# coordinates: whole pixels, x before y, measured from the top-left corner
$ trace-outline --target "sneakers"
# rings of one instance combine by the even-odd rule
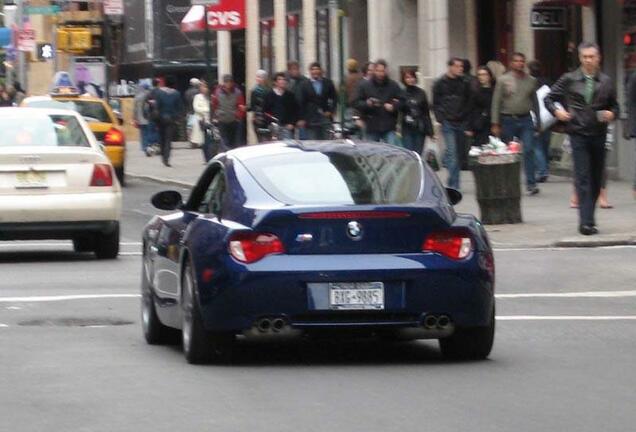
[[[580,234],[588,236],[598,234],[598,230],[596,226],[592,225],[581,225],[580,224],[579,229]]]
[[[528,196],[531,196],[539,194],[540,190],[539,188],[535,186],[532,186],[527,188],[527,192]]]

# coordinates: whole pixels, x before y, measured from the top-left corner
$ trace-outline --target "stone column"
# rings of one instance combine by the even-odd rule
[[[473,66],[473,74],[476,74],[476,68],[478,65],[478,45],[477,29],[476,0],[465,0],[465,15],[466,19],[465,23],[466,33],[465,31],[466,43],[466,47],[467,51],[466,56],[471,62]]]
[[[303,0],[302,21],[303,19],[303,63],[300,68],[305,72],[307,69],[309,64],[317,60],[316,35],[316,7],[315,0]]]
[[[247,1],[246,4],[246,89],[247,102],[251,96],[250,91],[256,85],[255,76],[256,72],[260,67],[261,62],[260,55],[260,50],[259,31],[260,27],[259,10],[259,1]],[[251,125],[252,114],[248,112],[247,129],[247,138],[249,144],[256,143],[256,136]]]
[[[273,42],[275,53],[275,71],[282,71],[286,70],[287,58],[287,33],[286,0],[274,0],[274,20],[275,22],[274,27]]]
[[[532,0],[516,0],[514,8],[514,17],[513,21],[514,31],[514,51],[520,52],[526,55],[529,61],[535,57],[534,36],[534,31],[530,25],[530,18],[533,5],[536,2]]]
[[[391,64],[391,50],[400,48],[391,46],[392,34],[392,15],[391,13],[392,3],[385,0],[368,0],[368,19],[369,59],[372,61],[382,58],[386,59]],[[424,2],[435,1],[433,0],[427,0]]]
[[[217,31],[217,54],[218,76],[218,82],[221,83],[222,76],[226,74],[232,74],[232,57],[231,36],[230,31]]]
[[[433,80],[446,71],[446,63],[449,57],[448,0],[418,0],[418,20],[419,58],[420,84],[429,92]]]

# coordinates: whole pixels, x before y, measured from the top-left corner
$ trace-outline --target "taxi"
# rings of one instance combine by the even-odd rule
[[[120,122],[112,109],[106,101],[97,97],[89,95],[81,95],[73,89],[63,88],[53,88],[49,96],[37,96],[25,98],[20,106],[33,108],[42,107],[50,108],[54,106],[62,107],[63,105],[51,104],[51,101],[57,101],[78,112],[88,124],[90,129],[96,137],[97,141],[103,144],[105,153],[111,161],[120,184],[124,186],[125,161],[126,149],[125,136],[120,126]]]

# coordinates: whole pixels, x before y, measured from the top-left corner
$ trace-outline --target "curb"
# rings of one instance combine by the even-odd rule
[[[182,181],[166,178],[161,178],[153,176],[131,173],[126,171],[126,177],[131,179],[151,181],[156,183],[175,186],[184,188],[189,189],[195,185],[184,181]]]
[[[553,243],[554,247],[565,248],[590,248],[601,247],[624,246],[636,246],[636,236],[627,236],[629,237],[615,238],[601,238],[585,240],[579,239],[564,239]]]

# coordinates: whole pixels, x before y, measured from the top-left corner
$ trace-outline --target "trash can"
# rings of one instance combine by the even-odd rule
[[[519,156],[515,154],[506,154],[504,155],[481,155],[477,157],[472,157],[470,162],[475,180],[477,199],[480,209],[482,224],[510,224],[521,223],[522,219],[520,203],[521,197],[520,170],[521,164]]]

